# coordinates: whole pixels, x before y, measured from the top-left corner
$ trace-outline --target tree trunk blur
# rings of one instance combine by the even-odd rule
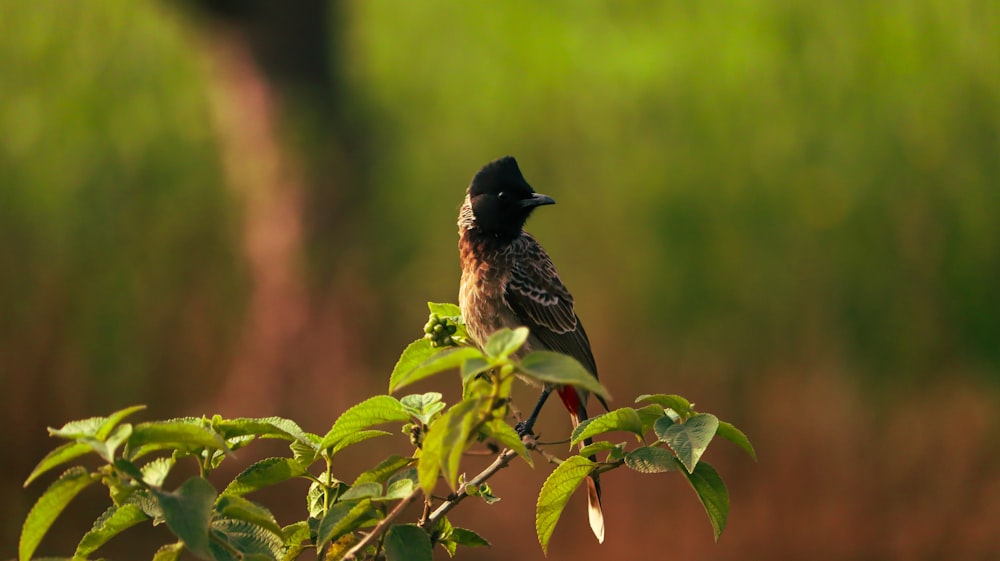
[[[337,41],[341,23],[340,4],[326,0],[302,0],[292,9],[279,3],[256,0],[190,0],[198,13],[204,14],[202,31],[212,57],[214,89],[212,104],[223,147],[227,182],[244,207],[244,245],[252,286],[243,335],[216,404],[224,415],[263,415],[288,411],[298,394],[350,395],[361,379],[362,333],[350,326],[370,299],[364,292],[362,252],[352,250],[352,238],[364,214],[367,191],[355,187],[363,150],[360,135],[351,133]],[[332,402],[329,410],[337,410],[340,403]],[[332,419],[316,419],[317,423],[328,424]]]

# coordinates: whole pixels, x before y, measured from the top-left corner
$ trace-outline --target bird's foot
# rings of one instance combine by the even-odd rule
[[[518,436],[523,439],[527,436],[535,436],[532,431],[533,427],[524,421],[520,421],[515,425],[514,429]]]

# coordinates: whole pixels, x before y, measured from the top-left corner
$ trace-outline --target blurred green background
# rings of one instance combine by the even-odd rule
[[[150,404],[147,418],[194,414],[287,415],[321,433],[345,407],[383,390],[399,351],[421,332],[427,301],[455,301],[458,282],[455,218],[468,181],[482,163],[514,154],[530,184],[559,202],[536,213],[529,225],[556,261],[591,335],[604,381],[621,406],[645,392],[680,393],[743,428],[758,446],[759,464],[722,445],[708,453],[733,495],[729,528],[716,546],[701,508],[680,478],[611,474],[605,483],[608,542],[595,548],[577,496],[553,537],[548,559],[633,558],[657,550],[666,556],[720,559],[996,559],[1000,503],[1000,4],[987,0],[648,2],[528,2],[484,3],[303,0],[293,9],[261,0],[10,1],[0,4],[0,443],[0,558],[14,557],[20,522],[46,483],[20,488],[31,467],[54,445],[44,428],[136,403]],[[547,470],[522,466],[503,471],[492,487],[504,500],[494,506],[466,505],[453,517],[493,541],[492,550],[465,552],[464,559],[542,558],[533,534],[533,498]],[[102,506],[99,493],[61,518],[40,554],[67,554]],[[108,546],[114,559],[148,559],[166,534],[152,532]],[[569,429],[560,412],[549,410],[539,425],[551,435]],[[278,508],[279,522],[303,517],[305,502]]]

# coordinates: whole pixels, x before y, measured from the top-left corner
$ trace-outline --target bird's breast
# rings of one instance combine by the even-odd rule
[[[520,323],[506,301],[505,292],[510,276],[511,265],[508,257],[501,252],[491,251],[463,237],[460,241],[462,272],[459,294],[459,303],[465,323],[471,337],[477,345],[482,346],[492,333],[500,329],[518,327]]]

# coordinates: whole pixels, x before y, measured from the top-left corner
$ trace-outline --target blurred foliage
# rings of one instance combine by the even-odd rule
[[[825,537],[842,557],[914,558],[914,551],[939,558],[978,552],[995,507],[980,489],[996,489],[996,405],[1000,375],[1000,219],[1000,5],[988,0],[903,0],[800,3],[789,0],[714,2],[509,2],[502,4],[333,0],[331,59],[337,111],[289,109],[281,142],[305,162],[305,257],[311,308],[333,316],[323,292],[334,268],[359,287],[349,331],[308,323],[309,351],[339,340],[360,348],[372,380],[381,380],[423,314],[422,301],[454,301],[458,280],[455,219],[465,186],[478,167],[503,153],[516,156],[529,182],[559,204],[539,211],[528,226],[546,246],[575,295],[609,388],[640,388],[663,376],[703,404],[726,399],[747,411],[747,430],[780,468],[732,488],[761,489],[759,527],[732,530],[734,543],[773,553],[781,533],[790,559]],[[2,421],[27,430],[5,436],[21,454],[0,458],[3,538],[12,537],[30,502],[17,485],[49,443],[26,440],[45,425],[140,401],[157,414],[204,408],[184,401],[186,383],[217,384],[230,372],[253,283],[244,252],[243,212],[220,162],[224,125],[207,100],[221,94],[209,60],[222,29],[178,2],[13,0],[0,3],[0,307],[0,383],[6,388]],[[877,416],[857,396],[887,396],[901,401],[898,414],[884,413],[892,430],[861,442],[851,439]],[[943,426],[912,427],[925,421],[927,395],[964,421],[961,439]],[[892,485],[857,467],[856,458],[883,452],[887,445],[902,450],[884,470]],[[825,492],[796,485],[798,470],[829,470],[842,478]],[[842,515],[835,521],[795,527],[780,510],[805,508]],[[927,480],[926,469],[941,454],[962,460],[941,483]],[[871,508],[884,510],[884,543],[867,534]],[[354,165],[349,182],[321,182],[327,152],[333,172]],[[290,351],[331,370],[340,346],[326,353]],[[771,438],[764,426],[798,427],[789,438]],[[348,147],[323,137],[338,126]],[[863,501],[843,498],[857,486],[868,490]],[[752,401],[782,404],[771,412],[753,409]],[[936,520],[948,500],[951,525]],[[313,422],[326,425],[329,412],[319,407]],[[684,543],[676,552],[692,554],[699,544]],[[943,481],[970,482],[956,491]]]
[[[0,38],[0,131],[0,307],[0,345],[6,362],[0,365],[1,376],[45,376],[64,368],[89,381],[72,385],[73,402],[86,395],[93,380],[122,393],[99,397],[98,403],[119,402],[150,392],[150,380],[206,374],[223,366],[225,342],[231,338],[242,303],[237,213],[226,191],[207,108],[202,65],[193,49],[194,37],[180,29],[174,14],[151,3],[68,4],[57,2],[7,2],[0,10],[4,32]]]
[[[719,353],[758,363],[820,343],[870,371],[896,378],[933,376],[944,364],[961,363],[996,377],[1000,370],[1000,299],[993,297],[1000,274],[1000,87],[1000,40],[996,5],[990,2],[925,0],[871,3],[855,1],[819,4],[741,1],[722,5],[681,2],[514,2],[506,7],[430,3],[355,2],[352,31],[354,80],[377,106],[382,154],[376,174],[382,209],[402,233],[382,238],[386,277],[401,284],[422,278],[432,292],[450,261],[450,224],[464,184],[478,165],[507,152],[518,156],[529,182],[561,203],[538,213],[529,225],[551,250],[582,305],[599,298],[612,300],[631,325],[657,331],[652,337],[679,352]],[[390,274],[401,256],[410,259],[408,272]]]

